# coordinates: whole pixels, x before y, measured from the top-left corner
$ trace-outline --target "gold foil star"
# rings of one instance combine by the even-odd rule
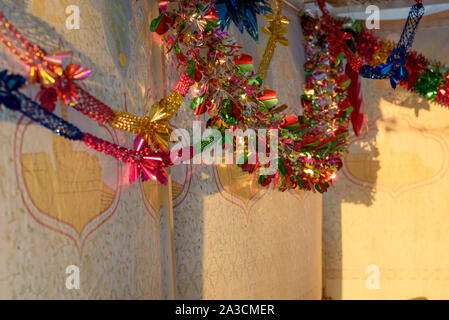
[[[276,14],[269,14],[265,15],[265,18],[270,24],[262,29],[262,31],[270,36],[260,64],[258,70],[261,75],[262,79],[265,79],[275,50],[278,43],[285,46],[289,46],[290,44],[288,40],[285,36],[288,32],[288,30],[285,25],[290,24],[290,19],[282,15],[282,0],[273,0],[273,11]]]
[[[168,125],[171,118],[177,111],[181,105],[183,100],[182,95],[177,92],[173,92],[168,96],[152,106],[150,115],[146,117],[139,117],[127,112],[119,111],[115,111],[115,118],[109,123],[110,127],[140,135],[150,146],[159,148],[164,151],[168,151],[169,141],[172,130]]]

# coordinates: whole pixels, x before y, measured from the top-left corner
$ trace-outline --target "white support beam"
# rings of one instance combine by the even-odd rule
[[[406,19],[411,5],[411,0],[396,0],[386,2],[372,3],[378,6],[380,10],[380,20],[389,20]],[[366,8],[370,3],[345,6],[334,7],[327,3],[327,6],[331,14],[337,16],[348,17],[359,20],[364,20],[370,15],[366,13]],[[425,10],[425,16],[444,11],[449,10],[449,0],[428,0],[424,2]],[[305,8],[314,12],[318,9],[313,2],[304,4]]]

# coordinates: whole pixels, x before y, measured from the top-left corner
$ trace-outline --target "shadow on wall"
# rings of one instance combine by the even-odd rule
[[[379,101],[364,101],[367,110],[367,114],[369,121],[367,132],[366,127],[360,137],[350,136],[350,143],[349,152],[344,159],[344,166],[338,175],[333,188],[323,195],[323,265],[324,273],[323,277],[324,293],[323,299],[342,299],[343,266],[342,255],[342,203],[350,203],[362,205],[369,207],[375,202],[376,190],[375,186],[377,179],[377,173],[380,168],[380,164],[378,160],[379,151],[376,145],[376,138],[378,130],[373,120],[380,114]],[[353,189],[348,182],[347,177],[357,176],[357,181],[361,188]]]
[[[189,165],[192,171],[173,174],[174,179],[173,184],[173,196],[175,237],[176,277],[178,299],[201,299],[203,296],[203,270],[204,228],[204,197],[197,194],[207,191],[205,187],[209,179],[209,171],[207,167],[196,165]],[[177,210],[178,205],[184,201],[189,204],[188,210]],[[185,188],[192,188],[194,192],[186,192]],[[176,170],[183,170],[179,166]],[[176,178],[181,178],[178,182]]]
[[[369,122],[368,129],[360,137],[350,136],[350,151],[344,161],[344,167],[339,175],[344,178],[336,181],[334,189],[324,195],[323,200],[324,228],[323,232],[324,246],[323,258],[325,291],[323,299],[343,299],[343,283],[345,279],[353,280],[349,275],[352,270],[344,270],[343,261],[344,253],[342,247],[342,203],[362,205],[366,207],[372,206],[376,200],[376,191],[379,186],[379,171],[382,165],[379,159],[380,153],[377,141],[379,134],[379,125],[381,125],[385,135],[399,130],[400,123],[396,119],[383,115],[380,108],[381,104],[390,103],[402,108],[413,109],[416,117],[419,116],[420,111],[430,110],[430,103],[417,94],[408,92],[405,88],[399,87],[394,91],[387,80],[375,80],[363,79],[362,88]],[[387,136],[383,136],[383,159],[387,157],[386,152],[392,154],[396,151]],[[415,161],[404,154],[398,155],[410,161]],[[359,280],[365,283],[366,279],[362,276]],[[357,213],[353,209],[348,215]],[[353,250],[350,255],[358,255]]]
[[[443,193],[429,191],[441,188],[444,193],[444,183],[447,179],[447,143],[446,139],[448,128],[444,112],[446,108],[431,103],[426,99],[401,87],[393,90],[386,81],[364,80],[362,88],[370,117],[372,112],[369,108],[377,109],[381,107],[385,115],[378,125],[380,130],[373,139],[374,143],[378,140],[380,166],[374,187],[378,188],[379,192],[373,202],[379,210],[361,206],[359,211],[353,206],[345,207],[345,196],[339,193],[364,193],[356,184],[341,185],[342,189],[334,190],[325,201],[330,201],[325,216],[328,223],[326,232],[330,233],[326,243],[327,249],[326,258],[333,258],[343,254],[343,262],[330,266],[340,270],[357,261],[359,254],[367,259],[376,259],[383,265],[381,278],[391,280],[388,291],[381,283],[381,291],[377,293],[395,295],[399,291],[404,298],[425,299],[417,296],[426,293],[441,297],[446,295],[444,277],[440,277],[440,268],[448,265],[442,252],[446,252],[445,242],[434,235],[444,233],[446,220],[447,203]],[[447,37],[449,11],[424,16],[419,26],[412,49],[423,54],[428,58],[447,63],[448,42]],[[378,35],[385,39],[398,41],[406,19],[390,21],[382,21]],[[342,237],[341,226],[333,216],[331,205],[338,206],[338,198],[341,198],[338,221],[347,221],[347,230],[343,230],[343,244],[351,249],[346,252],[341,252]],[[353,233],[359,235],[357,228],[368,231],[361,241],[365,250],[357,252],[361,246],[347,244]],[[376,296],[375,290],[369,293],[361,282],[360,297]],[[342,297],[341,284],[338,290],[333,290],[332,296],[337,299]],[[377,223],[372,232],[366,227],[369,222]],[[340,245],[340,250],[332,249],[334,238]],[[411,274],[402,278],[398,273],[402,270]],[[354,289],[354,284],[346,273],[347,283]],[[417,270],[422,270],[423,276],[415,276]],[[332,223],[339,226],[333,234]],[[416,229],[420,233],[415,243]],[[388,210],[389,215],[382,211],[382,207]],[[429,275],[434,269],[436,276]],[[341,283],[341,277],[334,281]],[[406,196],[402,191],[411,192]],[[407,293],[409,288],[415,293]],[[437,140],[428,139],[430,135]],[[341,213],[341,204],[345,210]],[[347,290],[343,296],[348,296]],[[370,127],[377,124],[373,122]]]
[[[226,299],[234,297],[272,299],[283,297],[298,297],[305,296],[319,298],[321,293],[320,241],[315,239],[320,237],[319,223],[309,217],[300,216],[303,212],[319,216],[318,204],[315,211],[299,208],[292,205],[290,209],[285,203],[264,208],[268,212],[258,215],[257,219],[252,216],[258,213],[253,206],[264,191],[248,174],[235,167],[196,167],[191,175],[191,189],[181,207],[174,203],[177,280],[179,299],[200,299],[209,298]],[[278,46],[266,83],[279,93],[279,100],[289,105],[289,112],[300,114],[302,110],[299,100],[303,79],[302,65],[303,57],[300,28],[296,12],[286,11],[293,23],[289,26],[291,47]],[[233,32],[239,44],[245,45],[243,51],[254,57],[256,67],[260,60],[268,37],[262,34],[258,44],[248,37]],[[294,193],[285,192],[281,195],[277,194],[273,195],[273,202],[282,201],[297,203],[293,197],[304,197],[304,195],[292,195],[291,199],[286,198]],[[294,213],[303,218],[299,223],[290,219]],[[304,241],[293,241],[299,238],[291,235],[302,234]],[[282,211],[289,208],[289,214],[282,215]],[[317,271],[312,274],[309,269],[311,265]],[[265,246],[261,245],[262,241],[271,242]],[[254,229],[256,224],[260,222],[260,229]],[[296,244],[286,243],[285,238]],[[264,26],[265,22],[261,21],[259,25]],[[287,74],[282,77],[283,70]],[[273,235],[272,230],[278,231]],[[317,245],[312,246],[309,241]],[[191,111],[186,108],[186,113]]]

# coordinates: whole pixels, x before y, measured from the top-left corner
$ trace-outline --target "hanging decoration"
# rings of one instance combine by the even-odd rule
[[[352,20],[348,18],[334,18],[329,15],[323,0],[317,0],[323,15],[321,20],[332,26],[325,31],[328,38],[335,39],[342,36],[341,32],[344,31],[354,36],[339,45],[353,71],[357,72],[362,65],[382,65],[392,54],[395,48],[406,48],[405,65],[401,64],[402,68],[395,67],[400,73],[409,75],[406,80],[396,75],[392,81],[393,86],[397,83],[410,91],[418,94],[429,101],[449,107],[449,67],[443,63],[431,60],[419,53],[410,49],[417,26],[424,9],[419,0],[412,8],[399,44],[377,37],[371,31],[367,30],[363,21]],[[351,115],[352,122],[355,134],[362,126],[362,122],[367,123],[366,116],[360,117],[361,112],[357,112],[357,105],[354,101],[354,97],[360,97],[360,93],[353,92],[357,87],[353,81],[348,89],[350,100],[354,109]],[[347,68],[347,74],[353,80],[354,74]],[[329,44],[331,50],[334,47],[331,40]],[[355,48],[349,51],[349,44]],[[309,17],[310,21],[318,19]]]
[[[266,20],[270,23],[269,26],[264,27],[262,31],[270,36],[267,43],[264,53],[258,68],[258,73],[262,79],[265,79],[275,51],[276,47],[278,43],[284,46],[289,46],[289,42],[285,35],[289,32],[285,25],[289,24],[290,20],[286,17],[282,15],[282,10],[283,0],[273,0],[274,8],[274,14],[269,14],[265,15]]]
[[[94,97],[80,86],[79,82],[88,77],[92,72],[88,69],[77,65],[69,64],[64,68],[63,63],[68,56],[67,52],[51,56],[47,55],[45,51],[38,46],[29,42],[7,19],[0,11],[0,42],[4,43],[12,53],[18,57],[30,69],[29,81],[38,83],[41,88],[37,96],[42,106],[52,112],[58,99],[97,122],[107,124],[116,129],[140,135],[151,147],[165,151],[168,151],[168,144],[171,131],[168,125],[170,118],[174,115],[181,105],[184,97],[188,92],[192,82],[186,71],[182,75],[172,92],[160,102],[152,106],[150,117],[140,117],[126,112],[116,111]]]
[[[167,176],[163,168],[168,167],[173,165],[169,152],[153,151],[146,147],[142,148],[141,146],[135,150],[128,149],[101,139],[93,135],[81,132],[78,128],[44,108],[21,93],[19,90],[27,80],[23,77],[18,75],[9,75],[6,70],[0,71],[0,104],[11,110],[20,112],[32,120],[60,136],[64,137],[71,140],[84,142],[90,148],[108,155],[112,156],[121,161],[130,164],[132,173],[143,172],[146,178],[157,181],[165,185],[167,182]],[[132,177],[135,181],[135,173]]]
[[[172,129],[167,126],[171,118],[177,111],[182,104],[183,98],[178,92],[174,91],[158,103],[153,105],[149,116],[145,117],[141,117],[122,111],[114,111],[114,117],[109,124],[112,127],[124,131],[133,133],[139,136],[154,149],[160,149],[167,152]]]
[[[413,50],[409,50],[405,60],[405,66],[408,76],[407,80],[399,80],[398,84],[409,90],[418,94],[429,101],[435,102],[445,106],[449,107],[449,92],[448,88],[449,78],[449,67],[443,63],[431,60]],[[336,27],[325,32],[330,35],[337,29],[343,29],[348,31],[353,37],[355,44],[357,54],[354,65],[375,65],[384,63],[398,45],[390,41],[382,39],[376,36],[369,30],[367,30],[363,21],[353,20],[346,18],[333,18],[329,15],[323,14],[323,20],[331,21]],[[403,40],[414,40],[410,37],[404,37]],[[314,18],[309,19],[316,20]],[[410,26],[411,24],[405,24]]]
[[[315,0],[323,16],[324,23],[322,23],[322,26],[325,30],[326,38],[329,45],[328,49],[335,55],[342,53],[344,53],[347,62],[352,68],[357,73],[363,63],[359,58],[356,53],[352,50],[349,44],[352,37],[343,27],[343,23],[332,18],[327,8],[324,0]],[[301,12],[300,16],[304,14]]]
[[[353,108],[351,115],[351,121],[353,130],[356,136],[359,136],[362,132],[362,126],[365,119],[366,121],[366,114],[362,112],[362,107],[363,103],[360,90],[360,82],[359,69],[363,63],[354,52],[350,45],[352,37],[341,21],[333,19],[328,11],[324,0],[315,0],[323,16],[320,26],[324,31],[326,36],[325,38],[328,43],[328,49],[335,57],[343,53],[347,62],[346,69],[346,73],[351,82],[347,90],[349,100]],[[307,20],[312,21],[314,20],[310,16]]]
[[[162,28],[167,51],[176,54],[180,68],[187,66],[192,80],[196,82],[196,95],[192,102],[192,108],[196,114],[208,114],[207,126],[222,130],[233,129],[279,129],[278,162],[278,173],[271,175],[261,175],[258,182],[264,186],[271,184],[282,190],[295,189],[325,192],[331,184],[342,164],[341,157],[346,153],[349,118],[351,108],[345,92],[350,82],[344,73],[344,55],[328,52],[321,42],[310,33],[306,41],[308,56],[306,71],[308,75],[307,86],[302,102],[305,110],[303,116],[285,115],[281,112],[286,109],[286,105],[278,105],[278,97],[274,90],[262,89],[263,80],[269,67],[277,43],[288,45],[285,25],[290,21],[282,15],[282,1],[274,1],[273,14],[267,17],[270,24],[266,29],[270,36],[264,56],[257,73],[253,71],[253,59],[248,54],[242,53],[228,33],[222,31],[216,19],[214,1],[177,1],[161,7],[161,16],[152,21],[154,32],[164,20],[170,28]],[[244,163],[240,168],[251,173],[265,166],[259,162],[255,164]]]
[[[307,18],[303,22],[307,60],[305,70],[307,75],[305,93],[301,100],[304,111],[302,116],[282,114],[288,106],[279,103],[276,91],[261,87],[277,43],[288,45],[285,35],[288,19],[282,16],[282,1],[274,1],[273,15],[266,17],[271,24],[264,30],[271,35],[258,73],[254,72],[252,57],[244,53],[227,32],[222,30],[214,1],[209,0],[161,2],[159,17],[151,22],[151,30],[163,36],[167,51],[174,54],[179,62],[178,68],[182,75],[172,93],[154,105],[149,117],[140,117],[124,112],[114,110],[91,95],[80,84],[91,72],[87,69],[74,65],[62,66],[67,54],[49,55],[37,46],[29,43],[4,17],[0,15],[0,40],[31,69],[30,80],[38,83],[41,88],[38,98],[50,111],[22,95],[18,90],[20,86],[10,85],[19,78],[2,74],[4,86],[2,102],[5,106],[21,112],[56,133],[74,140],[81,140],[93,149],[114,156],[118,159],[133,165],[129,181],[149,178],[165,183],[166,178],[161,168],[172,165],[168,158],[169,119],[176,113],[191,85],[195,83],[195,96],[191,104],[196,114],[205,114],[208,126],[221,130],[256,129],[278,129],[280,138],[278,147],[277,173],[270,175],[261,175],[258,182],[265,186],[271,184],[281,190],[296,189],[326,192],[342,165],[342,156],[347,152],[349,116],[352,108],[346,92],[351,81],[344,71],[346,49],[339,40],[327,35],[331,27],[328,23],[319,24],[308,30]],[[136,134],[134,150],[123,148],[82,132],[51,112],[55,105],[55,99],[61,100],[99,122],[108,124],[114,128]],[[259,161],[255,165],[246,163],[241,166],[244,171],[253,172],[266,166]],[[198,149],[202,151],[210,143],[202,141]],[[326,38],[334,44],[328,48],[322,38]]]
[[[420,21],[424,14],[425,10],[423,4],[419,1],[411,8],[404,28],[397,46],[393,50],[385,63],[374,67],[369,65],[365,65],[360,68],[359,71],[362,77],[374,79],[390,79],[391,86],[394,90],[400,80],[405,81],[408,79],[408,74],[406,66],[406,58],[411,48],[416,31]]]
[[[222,31],[229,28],[231,21],[237,26],[238,30],[243,33],[245,29],[255,41],[258,41],[258,31],[257,14],[265,14],[272,11],[271,10],[266,0],[215,0],[215,7],[218,13],[220,27]]]
[[[362,132],[363,127],[363,123],[366,118],[365,112],[362,112],[363,101],[361,92],[361,88],[360,77],[359,73],[353,70],[351,66],[348,63],[345,68],[346,75],[348,76],[351,82],[348,88],[348,98],[350,102],[353,109],[350,116],[353,130],[356,136],[360,136]]]
[[[152,30],[156,32],[160,24],[166,21],[168,28],[162,36],[165,41],[167,52],[174,54],[179,62],[178,69],[186,69],[188,75],[192,81],[196,82],[196,96],[191,103],[191,107],[197,115],[208,114],[212,116],[215,126],[228,126],[237,125],[236,119],[229,115],[232,108],[235,114],[241,111],[247,97],[254,97],[260,81],[250,66],[253,59],[247,55],[241,55],[240,48],[226,31],[222,31],[216,12],[213,0],[207,1],[174,1],[168,5],[160,5],[161,16],[151,22]]]

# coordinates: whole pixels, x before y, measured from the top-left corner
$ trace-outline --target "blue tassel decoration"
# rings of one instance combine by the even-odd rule
[[[238,30],[242,33],[246,30],[257,43],[258,39],[258,31],[257,14],[264,14],[272,12],[267,0],[215,0],[215,6],[217,10],[222,31],[229,28],[231,21],[237,26]]]

